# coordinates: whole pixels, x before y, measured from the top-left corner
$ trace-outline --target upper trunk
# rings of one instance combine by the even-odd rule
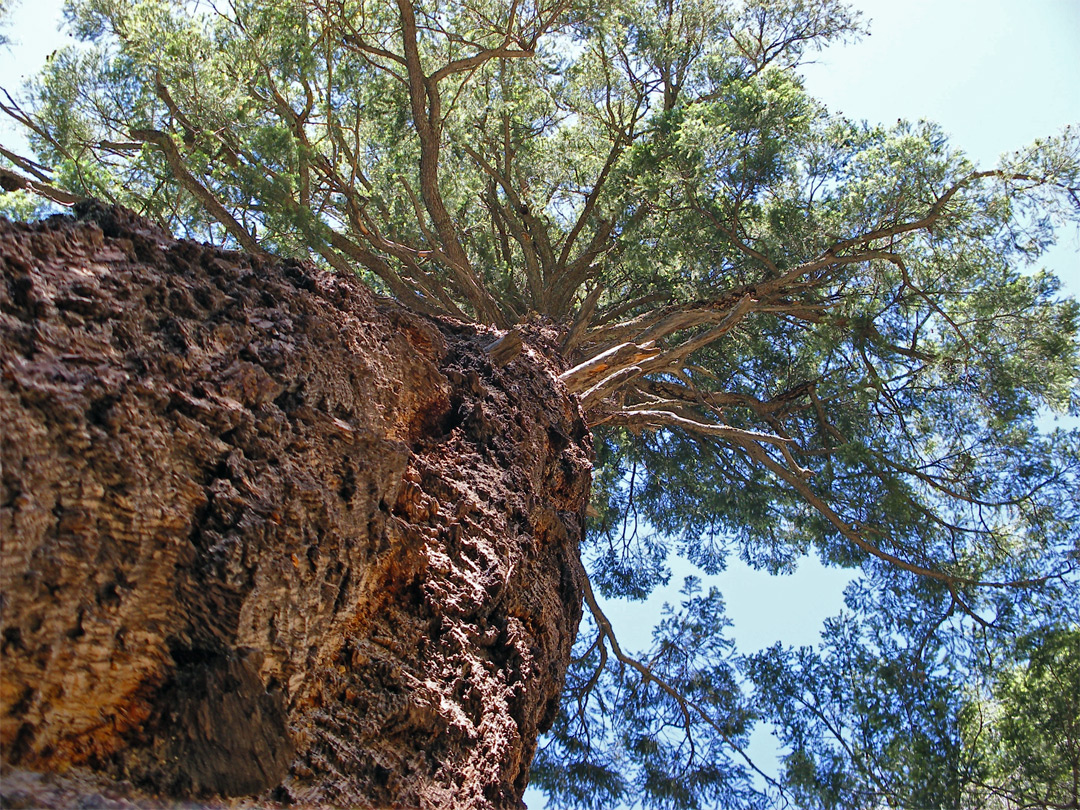
[[[166,796],[220,794],[354,805],[519,807],[538,735],[553,718],[580,616],[582,576],[578,553],[590,480],[589,437],[577,406],[556,379],[556,347],[540,326],[526,331],[526,351],[501,368],[484,351],[494,333],[472,325],[423,318],[370,294],[357,280],[178,241],[120,210],[88,206],[82,222],[58,217],[30,227],[0,222],[3,445],[0,505],[3,670],[0,721],[4,768],[58,771],[79,764]]]

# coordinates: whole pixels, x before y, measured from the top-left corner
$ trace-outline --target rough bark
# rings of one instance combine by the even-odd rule
[[[426,319],[371,295],[357,280],[172,238],[124,211],[89,205],[79,215],[26,226],[0,222],[0,403],[2,407],[0,744],[7,773],[76,770],[128,782],[144,796],[256,796],[263,800],[357,806],[519,807],[538,735],[553,718],[580,615],[582,576],[578,553],[590,478],[589,439],[578,408],[557,379],[555,345],[540,325],[524,331],[524,352],[502,367],[483,351],[498,335],[473,325]]]

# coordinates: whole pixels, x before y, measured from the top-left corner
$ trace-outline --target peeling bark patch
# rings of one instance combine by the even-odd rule
[[[578,552],[591,471],[587,431],[549,361],[542,333],[526,334],[525,351],[501,367],[485,352],[494,335],[482,328],[422,318],[388,301],[377,301],[355,280],[170,238],[122,209],[86,206],[79,221],[61,216],[29,227],[0,222],[0,398],[4,432],[0,481],[0,633],[4,657],[0,691],[0,740],[5,766],[50,772],[74,765],[128,781],[148,796],[230,795],[349,806],[518,807],[538,735],[554,712],[580,615],[581,573]]]

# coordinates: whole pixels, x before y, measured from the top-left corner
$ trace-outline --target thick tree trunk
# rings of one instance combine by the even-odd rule
[[[538,735],[553,718],[580,615],[582,579],[578,550],[590,480],[589,438],[577,407],[557,381],[553,345],[541,326],[525,332],[525,351],[501,367],[483,351],[498,336],[470,324],[430,321],[370,295],[360,283],[287,261],[274,263],[171,238],[123,210],[87,206],[80,221],[59,217],[29,227],[0,222],[0,401],[3,423],[0,505],[3,673],[0,694],[0,740],[6,772],[89,770],[161,796],[254,796],[272,800],[357,806],[519,807]]]

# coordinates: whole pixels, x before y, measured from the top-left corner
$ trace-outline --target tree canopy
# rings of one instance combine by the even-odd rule
[[[84,194],[123,204],[179,232],[253,252],[303,257],[350,274],[422,313],[480,322],[504,333],[536,320],[557,331],[567,387],[579,396],[597,447],[584,625],[563,711],[533,768],[555,806],[605,807],[616,801],[659,807],[798,805],[802,807],[975,806],[991,796],[1009,806],[1076,806],[1076,728],[1057,755],[1056,701],[1067,700],[1076,662],[1080,436],[1040,430],[1040,414],[1080,412],[1080,310],[1049,273],[1025,269],[1080,212],[1080,138],[1073,128],[1038,141],[994,167],[977,167],[930,122],[874,126],[837,117],[807,94],[797,70],[808,52],[861,32],[859,16],[836,0],[395,0],[246,0],[194,5],[167,0],[70,0],[66,17],[84,45],[57,52],[20,101],[9,95],[2,108],[31,131],[36,161],[5,151],[4,188],[27,187],[62,203]],[[651,651],[622,650],[595,594],[643,598],[668,577],[671,552],[712,574],[734,553],[756,567],[784,572],[806,554],[862,571],[818,648],[739,655],[726,638],[722,596],[688,580],[683,603],[661,619]],[[786,754],[780,775],[763,774],[742,752],[757,720],[774,723]]]

